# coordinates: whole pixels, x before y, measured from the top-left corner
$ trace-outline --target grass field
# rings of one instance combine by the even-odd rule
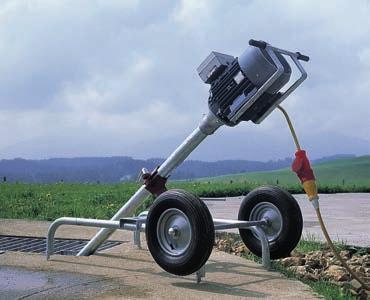
[[[0,188],[0,218],[18,218],[48,220],[52,220],[61,216],[68,216],[110,219],[118,209],[126,202],[140,185],[136,183],[113,184],[109,185],[99,184],[69,184],[65,183],[51,184],[13,184],[1,183]],[[181,188],[194,193],[198,196],[207,197],[236,196],[246,194],[251,190],[263,184],[273,184],[281,186],[292,193],[302,193],[302,188],[294,174],[288,169],[276,171],[240,174],[201,179],[194,181],[177,181],[168,183],[168,188]],[[370,192],[370,156],[339,160],[314,166],[319,184],[319,191],[323,193],[344,192]],[[149,198],[137,211],[139,211],[147,207],[153,199]]]
[[[0,218],[14,218],[25,219],[52,220],[61,216],[68,216],[110,219],[118,209],[133,195],[140,184],[134,183],[114,184],[110,185],[100,184],[68,184],[64,183],[52,184],[6,184],[2,183],[0,186]],[[231,194],[244,194],[255,187],[255,185],[242,183],[228,184],[218,184],[220,183],[209,184],[205,182],[177,182],[168,184],[168,188],[181,188],[192,192],[200,196],[217,196]],[[150,196],[137,211],[142,210],[147,207],[153,199]]]
[[[341,159],[315,165],[313,167],[317,180],[320,185],[341,186],[343,185],[347,187],[360,186],[370,186],[370,156],[364,156],[348,159]],[[232,180],[275,184],[277,183],[283,185],[293,185],[297,183],[297,177],[289,168],[273,171],[236,174],[203,179],[205,180],[222,181],[228,181]]]

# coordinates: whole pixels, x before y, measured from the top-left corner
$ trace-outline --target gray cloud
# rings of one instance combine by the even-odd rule
[[[331,145],[313,146],[313,157],[337,153],[366,153],[370,139],[369,97],[370,83],[370,4],[366,1],[180,1],[83,1],[11,0],[0,3],[0,125],[0,156],[6,158],[17,156],[30,157],[111,155],[128,155],[146,157],[166,155],[197,123],[207,108],[207,88],[198,77],[195,70],[204,57],[212,50],[238,55],[244,50],[250,37],[266,40],[278,46],[310,54],[311,61],[306,64],[309,77],[302,87],[286,101],[285,105],[294,117],[299,134],[312,143],[316,140],[322,144],[329,140]],[[223,130],[193,154],[195,158],[206,159],[232,158],[267,159],[289,156],[292,150],[284,123],[278,113],[273,113],[262,125],[243,124],[236,128]],[[214,146],[228,141],[229,147],[221,147],[214,151]],[[243,146],[237,136],[245,136]],[[253,147],[244,145],[253,142]]]

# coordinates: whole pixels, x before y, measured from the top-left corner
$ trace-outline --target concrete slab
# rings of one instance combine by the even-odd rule
[[[320,204],[321,212],[330,235],[332,236],[333,240],[342,241],[348,244],[360,246],[370,246],[370,193],[344,193],[340,194],[320,194]],[[314,209],[307,199],[306,195],[294,195],[298,202],[302,211],[304,221],[303,236],[313,235],[319,239],[324,240]],[[243,197],[231,197],[223,201],[206,201],[212,215],[216,218],[237,218],[240,205]]]
[[[140,250],[136,249],[132,243],[132,233],[122,231],[112,238],[119,238],[128,242],[98,254],[87,257],[80,257],[53,255],[51,261],[46,261],[43,255],[26,253],[6,252],[0,255],[0,299],[75,299],[88,298],[111,299],[135,299],[139,298],[152,299],[250,299],[318,299],[309,287],[298,281],[289,279],[278,273],[264,270],[260,265],[242,258],[217,251],[213,252],[206,266],[206,279],[200,284],[196,284],[193,275],[184,277],[175,276],[163,271],[153,260],[143,241],[144,248]],[[11,234],[41,236],[45,236],[49,223],[19,220],[2,220],[0,222],[0,234]],[[96,230],[79,227],[65,226],[56,234],[60,237],[69,237],[90,238]]]

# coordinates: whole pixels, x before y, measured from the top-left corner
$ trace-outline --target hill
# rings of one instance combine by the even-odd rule
[[[324,185],[355,185],[370,186],[370,156],[362,156],[360,157],[341,159],[313,164],[313,167],[318,183]],[[207,179],[207,180],[226,181],[234,180],[235,181],[247,181],[252,182],[276,184],[276,183],[284,185],[296,184],[298,180],[295,174],[288,167],[283,169],[265,172],[255,172],[222,176]]]
[[[5,176],[7,182],[40,183],[54,183],[58,182],[81,183],[114,183],[135,181],[140,170],[144,167],[151,171],[165,160],[161,158],[155,158],[144,160],[123,156],[121,157],[97,157],[75,158],[56,158],[40,160],[13,159],[0,161],[0,178],[2,182]],[[229,174],[234,174],[252,172],[269,171],[289,167],[292,161],[289,157],[282,160],[262,162],[258,161],[240,160],[223,160],[211,162],[192,160],[187,160],[171,175],[171,179],[192,179],[204,177],[211,177]],[[347,157],[349,155],[337,155],[323,158],[317,161],[329,161],[340,158]]]
[[[140,170],[144,167],[151,171],[165,160],[160,158],[156,158],[144,160],[127,157],[91,157],[89,158],[56,158],[40,160],[13,159],[0,161],[0,178],[2,182],[5,177],[7,182],[40,183],[53,183],[57,182],[82,183],[114,183],[135,181]],[[191,160],[186,161],[172,174],[171,179],[190,179],[202,177],[206,177],[254,171],[261,171],[279,169],[290,165],[291,159],[264,162],[243,160],[226,160],[210,162]]]

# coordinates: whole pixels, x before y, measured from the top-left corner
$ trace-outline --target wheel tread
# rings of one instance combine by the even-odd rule
[[[173,274],[180,275],[188,275],[193,273],[200,269],[210,256],[214,242],[214,226],[211,214],[204,202],[194,195],[186,191],[178,189],[174,189],[161,194],[155,201],[150,209],[147,217],[146,236],[148,247],[155,261],[165,270]],[[165,255],[159,246],[155,232],[159,213],[169,207],[174,207],[186,210],[185,214],[188,216],[189,220],[193,220],[192,229],[194,239],[191,243],[189,251],[193,253],[187,253],[179,258],[170,257],[169,255]]]

